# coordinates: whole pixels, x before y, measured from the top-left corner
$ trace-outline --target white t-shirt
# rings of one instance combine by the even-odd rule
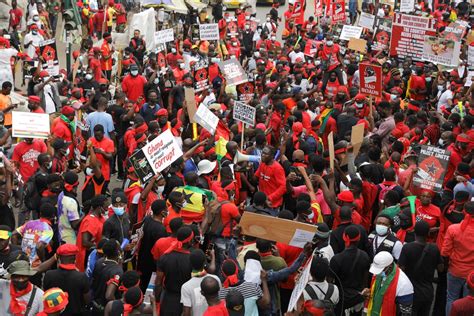
[[[6,280],[0,279],[0,307],[1,315],[14,315],[9,311],[10,299],[10,281]],[[43,299],[42,299],[44,292],[39,288],[37,288],[31,308],[28,314],[23,316],[33,316],[42,311],[43,311]],[[18,298],[18,300],[26,306],[29,302],[32,291]]]
[[[304,53],[300,51],[301,52],[295,53],[297,52],[293,51],[288,55],[290,58],[292,64],[296,63],[296,60],[299,58],[301,58],[303,62],[305,61],[305,57]]]
[[[400,272],[396,291],[396,297],[399,297],[409,295],[414,293],[414,289],[412,284],[411,282],[405,273],[400,268]]]
[[[30,32],[25,35],[23,43],[28,44],[32,40],[32,44],[27,47],[26,52],[30,58],[33,58],[37,57],[36,50],[37,46],[38,48],[40,43],[44,40],[43,36],[39,34],[39,33],[35,35],[31,32]]]
[[[319,300],[324,300],[325,297],[327,292],[328,292],[329,284],[327,281],[321,282],[310,281],[308,284],[313,289],[317,296]],[[338,287],[334,284],[334,289],[332,295],[331,294],[330,301],[336,306],[339,300],[339,292]],[[305,301],[314,299],[307,293],[305,289],[303,292],[304,299]]]
[[[207,302],[205,298],[201,293],[200,285],[203,279],[208,276],[215,278],[219,283],[220,287],[221,283],[218,277],[212,274],[208,274],[202,277],[193,277],[185,283],[183,285],[181,289],[181,302],[183,306],[192,308],[192,315],[203,315],[206,310],[208,306]]]
[[[450,107],[448,103],[448,100],[452,100],[454,96],[452,91],[449,88],[439,95],[439,98],[437,106],[437,110],[440,111],[441,106],[445,106],[448,110],[451,106]]]
[[[48,115],[49,114],[56,112],[56,106],[53,97],[54,94],[53,93],[52,88],[50,84],[46,84],[44,87],[43,91],[45,100],[45,111]]]

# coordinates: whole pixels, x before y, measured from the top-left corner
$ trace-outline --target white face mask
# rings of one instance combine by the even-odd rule
[[[235,42],[231,44],[233,45],[232,46],[236,47],[237,45],[237,43]]]
[[[158,186],[156,192],[160,197],[164,191],[165,187],[166,186]]]
[[[396,100],[398,96],[393,94],[390,94],[390,98],[392,101]]]
[[[332,46],[333,45],[333,41],[327,41],[326,44],[328,46]]]
[[[254,55],[257,59],[258,58],[260,57],[260,53],[259,52],[255,52]]]
[[[250,26],[249,25],[245,25],[245,29],[248,30],[250,29]]]
[[[70,152],[70,150],[68,147],[65,152],[65,155],[66,157],[69,156]]]
[[[310,214],[306,216],[307,219],[311,221],[314,219],[314,214],[312,211]]]
[[[89,167],[86,167],[85,172],[86,175],[88,176],[92,176],[93,174],[93,169]]]
[[[176,53],[177,52],[175,48],[172,48],[171,51],[172,53]]]
[[[134,70],[130,72],[132,76],[137,76],[138,74],[138,70]]]
[[[182,69],[186,68],[185,67],[185,64],[184,63],[180,63],[179,67]]]
[[[425,78],[426,82],[431,82],[432,78],[431,77],[427,77]]]
[[[37,22],[38,20],[39,22],[39,16],[34,16],[33,19],[33,21]]]
[[[377,224],[376,227],[376,233],[380,236],[385,236],[388,232],[388,227],[384,225]]]
[[[52,161],[50,161],[46,166],[47,169],[51,169],[52,167]]]
[[[91,80],[93,78],[92,74],[89,74],[89,73],[85,75],[85,79],[87,80]]]
[[[212,59],[211,57],[211,62],[213,63],[217,63],[221,60],[218,58],[213,57]]]
[[[154,84],[158,84],[159,82],[159,78],[155,78],[154,80]]]
[[[274,37],[273,35],[271,38],[272,41],[275,41],[276,39],[275,35]]]
[[[269,22],[272,20],[270,18],[266,18],[266,21]]]
[[[446,143],[445,142],[444,140],[440,138],[438,142],[438,144],[442,147],[444,147]]]

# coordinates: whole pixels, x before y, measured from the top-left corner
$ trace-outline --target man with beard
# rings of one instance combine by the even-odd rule
[[[0,310],[8,315],[18,315],[31,316],[35,315],[43,310],[43,306],[42,301],[43,291],[28,280],[37,273],[31,269],[29,262],[23,260],[19,260],[12,263],[7,269],[10,276],[10,280],[0,280],[0,292],[2,295],[0,298]]]

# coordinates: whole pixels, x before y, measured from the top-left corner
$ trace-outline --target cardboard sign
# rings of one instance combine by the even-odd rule
[[[295,286],[292,292],[288,306],[288,308],[287,312],[290,313],[296,310],[297,304],[299,299],[303,293],[304,289],[309,281],[310,277],[310,270],[312,262],[314,256],[311,256],[304,268],[302,273],[299,276],[299,277],[295,283]]]
[[[352,127],[351,132],[351,145],[353,148],[353,154],[356,158],[358,154],[364,138],[364,124],[357,124]],[[348,161],[348,155],[344,155],[341,162],[341,166],[347,165]]]
[[[316,226],[289,220],[258,214],[251,212],[244,212],[241,218],[239,225],[242,228],[242,234],[273,241],[279,242],[301,248],[303,248],[305,243],[311,241],[317,229]]]
[[[363,29],[363,28],[358,26],[344,25],[340,34],[339,39],[348,41],[352,38],[354,38],[359,39],[362,33]]]
[[[233,119],[241,122],[250,126],[255,126],[256,108],[239,101],[235,101],[234,103],[233,112]]]
[[[195,92],[193,88],[189,88],[185,87],[184,89],[185,93],[185,99],[186,107],[189,119],[190,119],[191,123],[197,123],[194,121],[194,117],[197,110],[197,106],[195,96]]]
[[[418,170],[413,179],[414,185],[422,189],[432,190],[436,192],[442,191],[444,177],[448,164],[451,153],[449,151],[436,147],[423,145],[418,159]]]
[[[47,139],[50,134],[50,118],[48,114],[40,113],[23,112],[17,111],[12,111],[12,133],[13,137],[28,138],[34,138]]]
[[[425,36],[433,36],[437,33],[434,27],[435,22],[434,19],[404,14],[396,13],[394,15],[390,45],[390,56],[396,56],[399,58],[411,57],[415,60],[421,61],[423,56],[423,49],[425,38]]]
[[[364,54],[366,53],[367,49],[367,41],[363,39],[361,39],[351,38],[348,43],[348,48],[352,50],[360,52]]]
[[[415,1],[416,0],[401,0],[400,3],[400,12],[404,12],[409,13],[414,11]]]
[[[375,20],[375,15],[370,14],[365,12],[362,12],[360,16],[358,25],[361,27],[368,28],[366,29],[372,30],[374,26]]]
[[[459,41],[432,36],[426,36],[424,41],[423,48],[423,60],[447,66],[456,67],[459,65],[460,46],[461,46]]]
[[[372,44],[372,50],[377,51],[383,51],[388,49],[389,47],[392,31],[392,20],[388,18],[377,18],[376,22],[375,31]]]
[[[333,132],[330,132],[328,136],[328,147],[329,151],[330,167],[331,170],[334,171],[334,164],[335,156],[334,147],[334,143]]]
[[[171,27],[170,29],[167,29],[155,32],[155,37],[154,35],[155,40],[155,44],[161,44],[174,41],[174,31]]]
[[[50,76],[54,76],[59,74],[59,63],[58,56],[55,38],[40,42],[39,47],[39,56],[42,63],[42,69],[47,71]]]
[[[377,97],[382,97],[382,67],[370,64],[359,63],[360,85],[360,92],[367,95]]]
[[[213,113],[203,104],[201,104],[198,108],[194,116],[194,121],[210,132],[212,135],[215,133],[219,120],[219,118]]]
[[[237,59],[233,58],[218,63],[219,67],[221,71],[224,75],[226,79],[228,85],[238,85],[247,82],[248,78],[246,73]]]
[[[199,27],[199,32],[200,40],[219,40],[219,31],[218,24],[216,23],[212,23],[210,24],[200,24]]]
[[[346,18],[345,9],[345,1],[343,0],[336,0],[331,4],[331,8],[332,22],[333,24],[341,22],[345,22]]]

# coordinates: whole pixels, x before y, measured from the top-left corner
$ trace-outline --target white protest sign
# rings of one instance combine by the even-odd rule
[[[144,154],[146,158],[150,164],[155,174],[159,173],[170,165],[176,160],[183,155],[182,151],[171,131],[168,129],[150,142],[146,146],[142,148]]]
[[[400,5],[400,12],[405,12],[409,13],[413,11],[414,11],[415,1],[416,0],[401,0]]]
[[[50,133],[50,120],[48,114],[40,113],[22,112],[16,111],[12,111],[12,127],[13,137],[30,138],[38,138],[47,139]]]
[[[200,40],[219,40],[219,31],[218,24],[216,23],[212,23],[210,24],[200,24],[199,26],[199,30]]]
[[[466,87],[470,87],[472,84],[473,83],[474,71],[468,71],[467,77],[466,78],[466,82],[464,86]]]
[[[310,269],[313,258],[313,256],[311,256],[306,265],[303,271],[299,276],[298,280],[296,281],[295,286],[292,292],[289,303],[287,312],[291,312],[296,309],[296,307],[298,300],[303,293],[304,289],[308,282],[310,277]]]
[[[348,41],[352,38],[354,38],[359,39],[361,35],[363,28],[358,26],[344,25],[343,26],[339,39]]]
[[[196,122],[211,133],[212,134],[214,134],[216,130],[219,120],[219,118],[213,113],[203,104],[201,104],[198,108],[194,116],[194,121]]]
[[[375,15],[370,14],[365,12],[362,12],[360,16],[358,24],[360,27],[364,27],[370,30],[372,30],[375,22]]]
[[[250,126],[252,126],[255,124],[256,108],[239,101],[235,101],[234,103],[233,114],[233,120],[237,120]]]
[[[168,29],[167,29],[155,32],[154,39],[155,37],[155,44],[161,44],[174,41],[174,32],[172,28]]]
[[[423,52],[422,59],[437,64],[448,66],[458,67],[459,63],[459,58],[461,46],[460,43],[450,39],[446,39],[433,36],[426,36],[423,45]]]
[[[468,46],[468,65],[472,67],[474,67],[474,46]]]

